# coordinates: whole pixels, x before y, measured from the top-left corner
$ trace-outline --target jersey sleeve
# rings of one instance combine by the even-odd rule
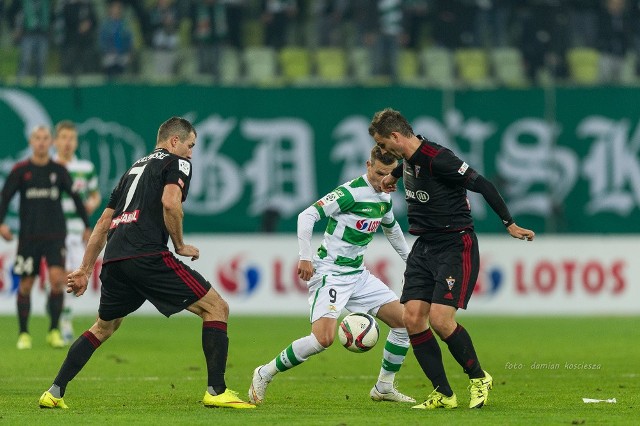
[[[0,223],[4,222],[11,200],[15,194],[18,190],[20,185],[20,176],[15,167],[8,176],[6,180],[1,193],[0,204]]]
[[[121,197],[126,182],[126,178],[130,172],[128,170],[121,178],[116,187],[112,191],[108,201],[107,208],[111,209],[116,210],[117,205],[118,201]]]
[[[382,223],[383,228],[390,228],[394,226],[396,222],[392,207],[392,203],[390,199],[388,203],[389,204],[384,205],[387,210],[381,220],[381,225]]]
[[[433,176],[438,177],[453,184],[464,186],[466,182],[477,174],[468,164],[457,157],[453,152],[448,149],[443,149],[432,159],[431,168],[431,172]]]
[[[352,195],[345,186],[340,186],[329,193],[312,205],[318,210],[321,219],[332,216],[338,212],[345,212],[350,210],[354,206],[355,202]]]
[[[192,169],[190,161],[184,158],[173,158],[165,169],[164,180],[164,184],[176,184],[181,188],[182,194],[182,201],[184,202],[187,197],[190,181],[192,174]]]

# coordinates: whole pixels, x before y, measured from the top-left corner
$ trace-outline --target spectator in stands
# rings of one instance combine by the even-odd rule
[[[219,0],[195,0],[191,2],[190,15],[192,23],[192,41],[197,49],[198,71],[202,74],[209,74],[217,77],[222,48],[228,35],[228,31],[225,4]]]
[[[474,0],[477,8],[474,18],[474,39],[477,46],[490,48],[497,47],[505,47],[511,45],[511,17],[513,8],[516,2],[522,0]]]
[[[149,17],[150,24],[152,31],[152,39],[154,70],[156,75],[167,77],[173,76],[176,70],[178,49],[179,45],[178,26],[180,20],[177,8],[173,0],[157,0],[155,6],[150,10]]]
[[[569,8],[569,22],[571,43],[572,47],[588,47],[595,48],[598,35],[598,17],[600,9],[601,0],[570,0],[566,2]]]
[[[246,5],[246,0],[224,0],[227,23],[227,29],[228,33],[227,40],[229,45],[234,48],[239,50],[244,47],[243,38],[243,32],[244,16]]]
[[[103,68],[109,79],[122,74],[130,63],[133,45],[132,44],[132,34],[128,26],[123,17],[123,6],[121,1],[115,0],[110,3],[108,7],[108,14],[100,29],[99,39],[102,56],[102,62]]]
[[[342,31],[344,21],[344,17],[349,4],[349,0],[318,0],[313,3],[311,12],[312,14],[316,37],[316,45],[322,47],[338,46],[344,42],[344,35]]]
[[[430,18],[430,12],[433,6],[434,0],[403,0],[403,12],[407,39],[406,46],[411,49],[417,49],[421,47],[420,44],[424,35],[422,31],[428,23]]]
[[[64,72],[71,75],[74,81],[79,74],[88,72],[94,70],[96,61],[96,49],[97,19],[93,4],[90,0],[68,0],[64,5],[61,13],[61,17],[63,26],[63,36],[61,53],[62,61],[62,68]]]
[[[455,49],[461,46],[461,35],[463,31],[463,8],[461,3],[457,1],[436,1],[433,8],[433,26],[432,33],[436,45],[450,49]]]
[[[520,28],[519,47],[522,52],[528,78],[532,81],[539,81],[539,77],[545,73],[552,78],[564,78],[567,74],[565,56],[569,41],[566,8],[563,4],[554,0],[531,0],[518,6],[517,19]]]
[[[52,14],[51,3],[49,0],[14,0],[9,9],[8,15],[14,25],[14,38],[20,47],[20,58],[17,78],[20,85],[25,76],[30,73],[33,65],[37,84],[39,85],[44,74],[48,56],[49,42],[49,34],[51,23]]]
[[[371,48],[375,42],[378,26],[377,15],[377,8],[371,7],[370,0],[350,0],[349,17],[353,20],[355,28],[355,45],[358,47]]]
[[[280,49],[286,45],[291,26],[298,12],[297,4],[295,0],[262,0],[262,5],[261,9],[262,13],[261,17],[265,30],[265,44],[276,49]]]
[[[630,20],[630,15],[626,7],[626,0],[605,0],[605,7],[599,17],[598,24],[598,46],[600,53],[600,61],[599,68],[600,78],[603,83],[618,83],[621,81],[622,71],[627,51],[631,48],[633,41],[633,32],[634,24]]]
[[[4,9],[4,1],[0,1],[0,35],[2,32],[2,28],[3,22],[5,18]]]
[[[402,0],[378,0],[376,5],[378,13],[378,19],[379,27],[373,55],[374,74],[378,76],[388,77],[397,82],[398,74],[397,66],[398,62],[399,52],[404,41],[403,22]]]
[[[127,5],[131,8],[136,18],[138,23],[146,45],[151,46],[152,31],[150,25],[148,17],[148,10],[145,6],[146,0],[116,0],[123,4],[123,10]],[[113,0],[107,0],[109,2]],[[103,0],[99,0],[102,2]]]

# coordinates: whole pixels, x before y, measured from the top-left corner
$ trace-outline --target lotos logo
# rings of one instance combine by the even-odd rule
[[[487,262],[483,259],[481,259],[478,277],[473,294],[476,295],[481,295],[485,297],[494,297],[500,290],[504,280],[504,271],[499,266],[490,264],[490,262],[487,267]]]
[[[380,220],[361,219],[356,222],[356,229],[366,232],[375,232],[379,226],[381,222]]]
[[[132,212],[124,212],[116,218],[112,219],[111,226],[110,224],[110,229],[113,229],[117,227],[121,224],[127,224],[137,222],[139,217],[139,210],[136,210]]]
[[[259,284],[261,276],[260,271],[257,267],[245,264],[242,255],[236,255],[230,262],[219,265],[217,275],[221,286],[227,293],[241,295],[239,294],[249,295],[255,291]]]

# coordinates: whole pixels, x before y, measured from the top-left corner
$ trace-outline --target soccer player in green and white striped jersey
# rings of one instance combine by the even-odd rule
[[[56,151],[54,160],[67,168],[73,180],[73,188],[82,198],[88,215],[92,214],[101,202],[101,196],[98,187],[97,175],[93,163],[87,160],[78,159],[75,153],[78,147],[77,130],[74,123],[66,119],[56,124],[54,144]],[[76,212],[75,207],[70,197],[66,196],[62,200],[64,213],[67,220],[67,234],[66,245],[67,249],[66,264],[66,269],[69,273],[75,270],[80,265],[84,252],[84,241],[88,240],[91,230],[87,230]]]
[[[56,152],[53,160],[66,167],[73,181],[73,190],[78,193],[83,201],[88,216],[90,216],[101,203],[101,197],[98,187],[97,175],[93,163],[87,160],[78,159],[75,154],[78,146],[77,130],[75,124],[67,119],[56,124],[54,144]],[[80,266],[84,254],[85,244],[92,230],[87,229],[77,213],[73,201],[67,194],[63,194],[62,205],[66,220],[67,232],[65,243],[66,252],[65,259],[65,275],[69,274]],[[61,319],[61,330],[66,345],[73,341],[73,330],[70,318],[70,307],[67,303]]]
[[[415,402],[414,399],[399,392],[394,385],[396,372],[400,369],[409,347],[409,339],[402,320],[403,308],[394,292],[365,268],[363,259],[365,251],[377,228],[381,225],[386,237],[402,259],[406,261],[409,249],[401,229],[394,217],[390,195],[381,191],[380,180],[397,165],[397,160],[374,146],[367,164],[367,173],[340,186],[299,214],[297,231],[300,251],[298,270],[299,277],[308,282],[310,309],[311,334],[293,342],[270,362],[255,369],[248,395],[251,402],[258,404],[264,401],[267,386],[277,373],[289,370],[329,347],[334,341],[338,318],[344,308],[352,312],[365,312],[377,317],[391,328],[384,347],[382,365],[377,382],[369,393],[374,401]],[[324,218],[329,218],[323,241],[316,254],[312,256],[311,241],[314,224]]]

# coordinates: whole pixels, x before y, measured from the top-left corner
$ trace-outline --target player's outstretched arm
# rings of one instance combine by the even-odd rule
[[[507,227],[507,230],[512,237],[523,240],[528,241],[532,241],[535,237],[535,232],[531,230],[520,227],[514,223],[513,223]]]
[[[410,250],[407,243],[402,230],[400,226],[396,220],[392,227],[385,226],[384,223],[382,228],[385,235],[390,243],[403,260],[406,262]]]
[[[93,270],[97,258],[106,244],[108,231],[109,231],[114,210],[110,208],[106,208],[103,212],[92,232],[86,247],[81,266],[67,277],[67,293],[72,293],[77,296],[81,296],[86,290],[89,278]]]
[[[297,226],[297,234],[299,246],[299,255],[300,259],[298,265],[298,275],[300,279],[307,281],[312,277],[314,270],[313,272],[311,241],[314,226],[316,222],[320,220],[320,216],[315,207],[310,206],[298,215]]]

